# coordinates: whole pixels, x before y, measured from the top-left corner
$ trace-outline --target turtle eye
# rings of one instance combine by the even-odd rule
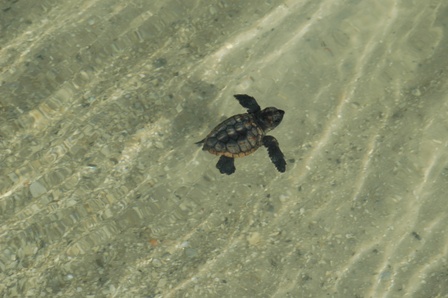
[[[282,120],[283,116],[282,114],[277,113],[273,115],[273,122],[278,125]]]

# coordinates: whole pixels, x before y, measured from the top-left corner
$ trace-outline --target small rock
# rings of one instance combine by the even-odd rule
[[[47,192],[46,188],[40,183],[37,180],[30,185],[30,191],[33,198],[35,198]]]

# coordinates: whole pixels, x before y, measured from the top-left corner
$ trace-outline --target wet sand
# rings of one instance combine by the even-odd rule
[[[0,8],[0,276],[0,297],[448,297],[448,58],[448,3],[444,1],[245,1],[238,4],[228,1],[50,1],[4,1]],[[244,92],[257,98],[261,107],[274,106],[286,111],[283,122],[271,134],[277,138],[288,162],[285,174],[277,173],[264,148],[247,157],[236,160],[236,174],[222,176],[215,167],[218,158],[201,150],[193,143],[200,140],[222,119],[245,111],[231,96]]]

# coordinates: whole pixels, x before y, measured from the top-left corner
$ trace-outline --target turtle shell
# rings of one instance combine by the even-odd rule
[[[262,144],[262,139],[264,135],[264,132],[255,121],[253,115],[249,114],[240,114],[231,117],[221,123],[211,131],[204,141],[203,150],[207,151],[218,156],[222,155],[233,158],[239,157],[243,157],[257,150]]]

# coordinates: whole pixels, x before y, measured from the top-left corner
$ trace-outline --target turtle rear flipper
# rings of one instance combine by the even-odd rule
[[[256,100],[256,99],[248,95],[244,94],[237,94],[233,96],[239,101],[239,102],[243,107],[247,109],[249,113],[254,113],[260,111],[261,109]]]
[[[225,174],[230,175],[235,172],[236,169],[234,165],[234,158],[232,158],[222,155],[219,160],[216,166],[219,170],[221,174]]]
[[[263,145],[267,148],[269,156],[272,162],[276,167],[279,172],[285,172],[286,168],[286,162],[284,158],[284,156],[279,147],[278,141],[273,137],[271,136],[265,136],[263,139]]]

